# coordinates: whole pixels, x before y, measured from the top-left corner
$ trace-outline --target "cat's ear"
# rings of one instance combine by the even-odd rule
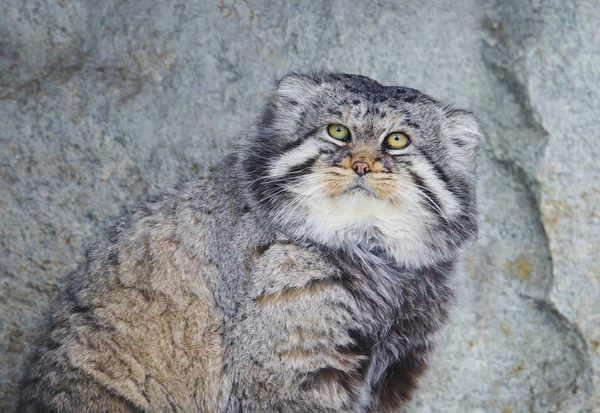
[[[320,88],[321,82],[316,76],[306,75],[292,73],[285,76],[277,82],[275,94],[280,102],[285,106],[295,106],[302,105],[309,101]]]
[[[263,111],[260,122],[263,129],[278,129],[285,132],[289,135],[293,135],[299,125],[298,123],[306,107],[310,106],[316,102],[317,92],[321,86],[321,81],[314,76],[291,73],[285,76],[277,82],[274,90],[271,94]]]
[[[464,159],[468,165],[474,166],[479,149],[484,137],[483,129],[478,119],[469,111],[458,109],[448,109],[445,115],[444,128],[444,132],[448,138],[451,149],[450,151],[460,156],[454,158],[458,160]]]

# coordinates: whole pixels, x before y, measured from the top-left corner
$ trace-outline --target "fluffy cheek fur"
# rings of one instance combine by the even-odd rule
[[[350,168],[316,165],[312,173],[301,178],[290,190],[304,210],[305,228],[312,238],[325,244],[350,250],[359,245],[367,249],[383,248],[398,261],[416,266],[422,265],[427,256],[431,228],[429,223],[436,219],[424,205],[423,192],[415,186],[407,172],[388,173],[378,169],[376,164],[371,172],[365,176],[363,185],[357,188],[357,175]],[[435,258],[432,252],[431,261]]]

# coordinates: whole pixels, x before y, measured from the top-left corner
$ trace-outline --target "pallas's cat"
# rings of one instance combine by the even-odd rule
[[[58,297],[47,330],[35,352],[22,385],[19,412],[395,412],[405,406],[428,365],[431,353],[452,308],[463,247],[476,235],[475,158],[482,131],[472,114],[441,103],[411,88],[385,86],[363,76],[337,74],[291,75],[280,80],[254,127],[237,135],[235,152],[203,178],[196,179],[122,217],[87,254]]]

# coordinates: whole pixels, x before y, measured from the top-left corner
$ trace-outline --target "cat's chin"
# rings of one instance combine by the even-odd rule
[[[344,196],[356,194],[365,196],[377,198],[377,195],[373,189],[368,186],[360,184],[352,184],[354,185],[350,185],[343,191],[342,195]]]
[[[350,228],[372,223],[373,220],[384,219],[398,214],[398,205],[394,205],[388,201],[382,200],[377,197],[375,192],[367,186],[363,185],[350,185],[342,194],[336,197],[325,198],[312,205],[320,207],[315,212],[316,214],[331,215],[339,222],[339,228]]]
[[[391,202],[380,199],[366,191],[358,189],[346,192],[337,197],[321,198],[306,205],[306,215],[303,223],[302,234],[308,234],[314,240],[334,248],[340,248],[351,251],[356,248],[363,250],[385,250],[388,256],[401,264],[411,267],[417,267],[432,264],[441,252],[432,250],[430,240],[431,234],[418,211],[401,202]]]

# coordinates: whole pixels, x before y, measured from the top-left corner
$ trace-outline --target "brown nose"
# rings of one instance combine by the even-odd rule
[[[370,170],[368,163],[360,161],[357,161],[353,163],[352,167],[356,173],[360,176],[362,176],[369,172]]]

